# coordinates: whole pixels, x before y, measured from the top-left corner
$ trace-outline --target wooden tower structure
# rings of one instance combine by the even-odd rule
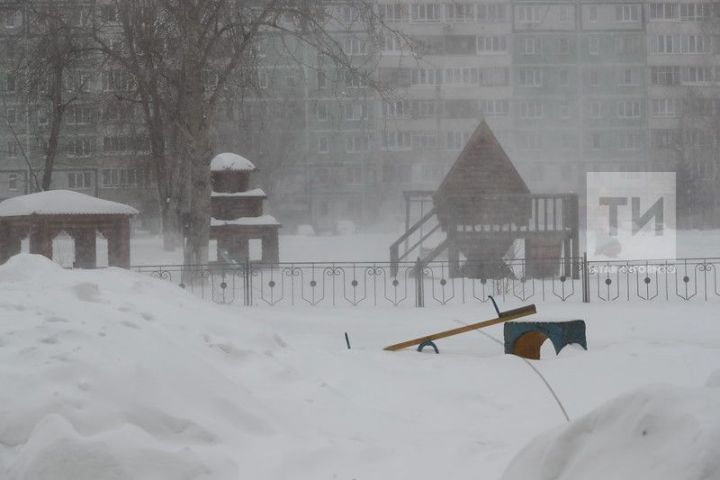
[[[259,188],[249,189],[250,174],[256,170],[253,163],[241,156],[231,153],[223,153],[216,156],[211,163],[211,176],[213,188],[211,200],[211,210],[212,214],[210,238],[217,240],[217,258],[219,262],[229,263],[246,262],[250,256],[249,241],[256,238],[262,242],[262,263],[279,263],[279,250],[278,231],[281,226],[274,217],[263,212],[263,204],[267,197],[264,191]]]
[[[390,248],[391,262],[396,265],[401,261],[420,259],[425,264],[446,254],[451,266],[451,275],[484,278],[500,278],[513,275],[503,259],[518,239],[523,240],[528,273],[539,276],[548,273],[548,265],[558,266],[560,257],[570,259],[578,256],[578,203],[576,194],[533,194],[484,120],[472,135],[437,190],[433,192],[413,192],[405,197],[407,202],[431,198],[433,207],[412,225],[409,220],[410,204],[406,204],[406,231]],[[439,236],[443,239],[426,252],[419,248]],[[567,262],[566,272],[571,273],[570,262]]]

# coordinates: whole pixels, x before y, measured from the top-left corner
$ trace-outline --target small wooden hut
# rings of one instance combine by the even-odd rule
[[[130,217],[139,213],[130,206],[93,197],[78,192],[63,190],[51,190],[10,198],[0,203],[0,262],[5,262],[8,258],[21,252],[22,239],[29,236],[30,253],[40,254],[53,259],[53,239],[63,231],[69,234],[75,241],[75,266],[79,268],[94,268],[96,264],[96,239],[98,231],[108,240],[108,265],[128,268],[130,264]]]
[[[212,217],[211,222],[211,238],[217,240],[217,260],[224,263],[245,262],[250,257],[249,243],[251,239],[261,240],[262,255],[261,262],[266,263],[277,263],[279,259],[279,246],[278,235],[281,225],[274,217],[263,213],[263,205],[267,197],[264,191],[259,188],[249,189],[250,174],[256,170],[252,162],[239,155],[231,153],[222,153],[214,158],[211,163],[211,175],[213,187],[211,202]]]

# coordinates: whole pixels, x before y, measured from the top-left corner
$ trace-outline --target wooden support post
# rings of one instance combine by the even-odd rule
[[[269,264],[279,263],[279,247],[278,230],[274,228],[272,231],[265,233],[262,238],[262,263]]]
[[[52,241],[46,220],[36,222],[31,226],[30,237],[30,253],[42,255],[52,260],[53,254]]]
[[[116,266],[124,268],[129,268],[130,264],[130,259],[129,242],[130,238],[129,217],[124,217],[115,221],[109,232],[108,241],[108,264],[111,266]]]

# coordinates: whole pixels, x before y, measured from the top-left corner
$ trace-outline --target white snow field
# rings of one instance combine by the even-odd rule
[[[720,326],[717,303],[539,304],[537,319],[586,319],[589,351],[568,346],[557,356],[544,344],[542,360],[533,362],[554,388],[574,422],[570,427],[543,383],[521,359],[506,354],[490,336],[502,338],[502,325],[438,341],[440,354],[413,351],[383,352],[384,345],[495,316],[490,305],[424,308],[275,308],[220,306],[200,300],[172,284],[119,269],[70,272],[39,256],[19,255],[0,267],[0,480],[369,479],[501,479],[509,464],[505,479],[594,479],[710,480],[720,478],[718,468],[720,401]],[[344,331],[349,333],[352,349],[345,347]]]

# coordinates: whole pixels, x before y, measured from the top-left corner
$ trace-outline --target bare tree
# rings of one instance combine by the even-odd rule
[[[29,106],[26,114],[35,113],[39,126],[45,127],[36,130],[35,141],[40,147],[42,155],[42,177],[37,178],[28,152],[18,143],[29,166],[36,190],[47,190],[51,187],[53,173],[61,147],[60,142],[66,122],[66,115],[71,106],[87,97],[92,75],[93,62],[88,46],[89,34],[84,27],[91,19],[89,9],[74,1],[61,5],[51,2],[35,0],[24,3],[25,15],[30,23],[25,35],[16,35],[13,39],[15,52],[22,52],[15,65],[14,71],[21,87],[21,93],[27,100]],[[79,116],[93,116],[92,109],[77,111]],[[19,137],[13,132],[17,142]]]
[[[142,104],[150,141],[151,158],[156,176],[166,229],[179,227],[179,217],[187,224],[185,262],[191,264],[206,263],[210,222],[210,161],[214,153],[213,124],[219,105],[226,97],[226,92],[240,79],[249,77],[257,68],[257,53],[261,39],[272,33],[292,39],[326,56],[338,70],[363,79],[370,87],[379,87],[366,72],[362,65],[357,65],[344,51],[336,36],[338,25],[336,7],[323,0],[268,0],[253,2],[234,0],[114,0],[113,21],[102,22],[93,36],[110,61],[125,69],[134,80],[132,100]],[[353,9],[353,21],[361,24],[369,38],[376,38],[381,23],[370,5],[362,1],[348,0],[346,6]]]

